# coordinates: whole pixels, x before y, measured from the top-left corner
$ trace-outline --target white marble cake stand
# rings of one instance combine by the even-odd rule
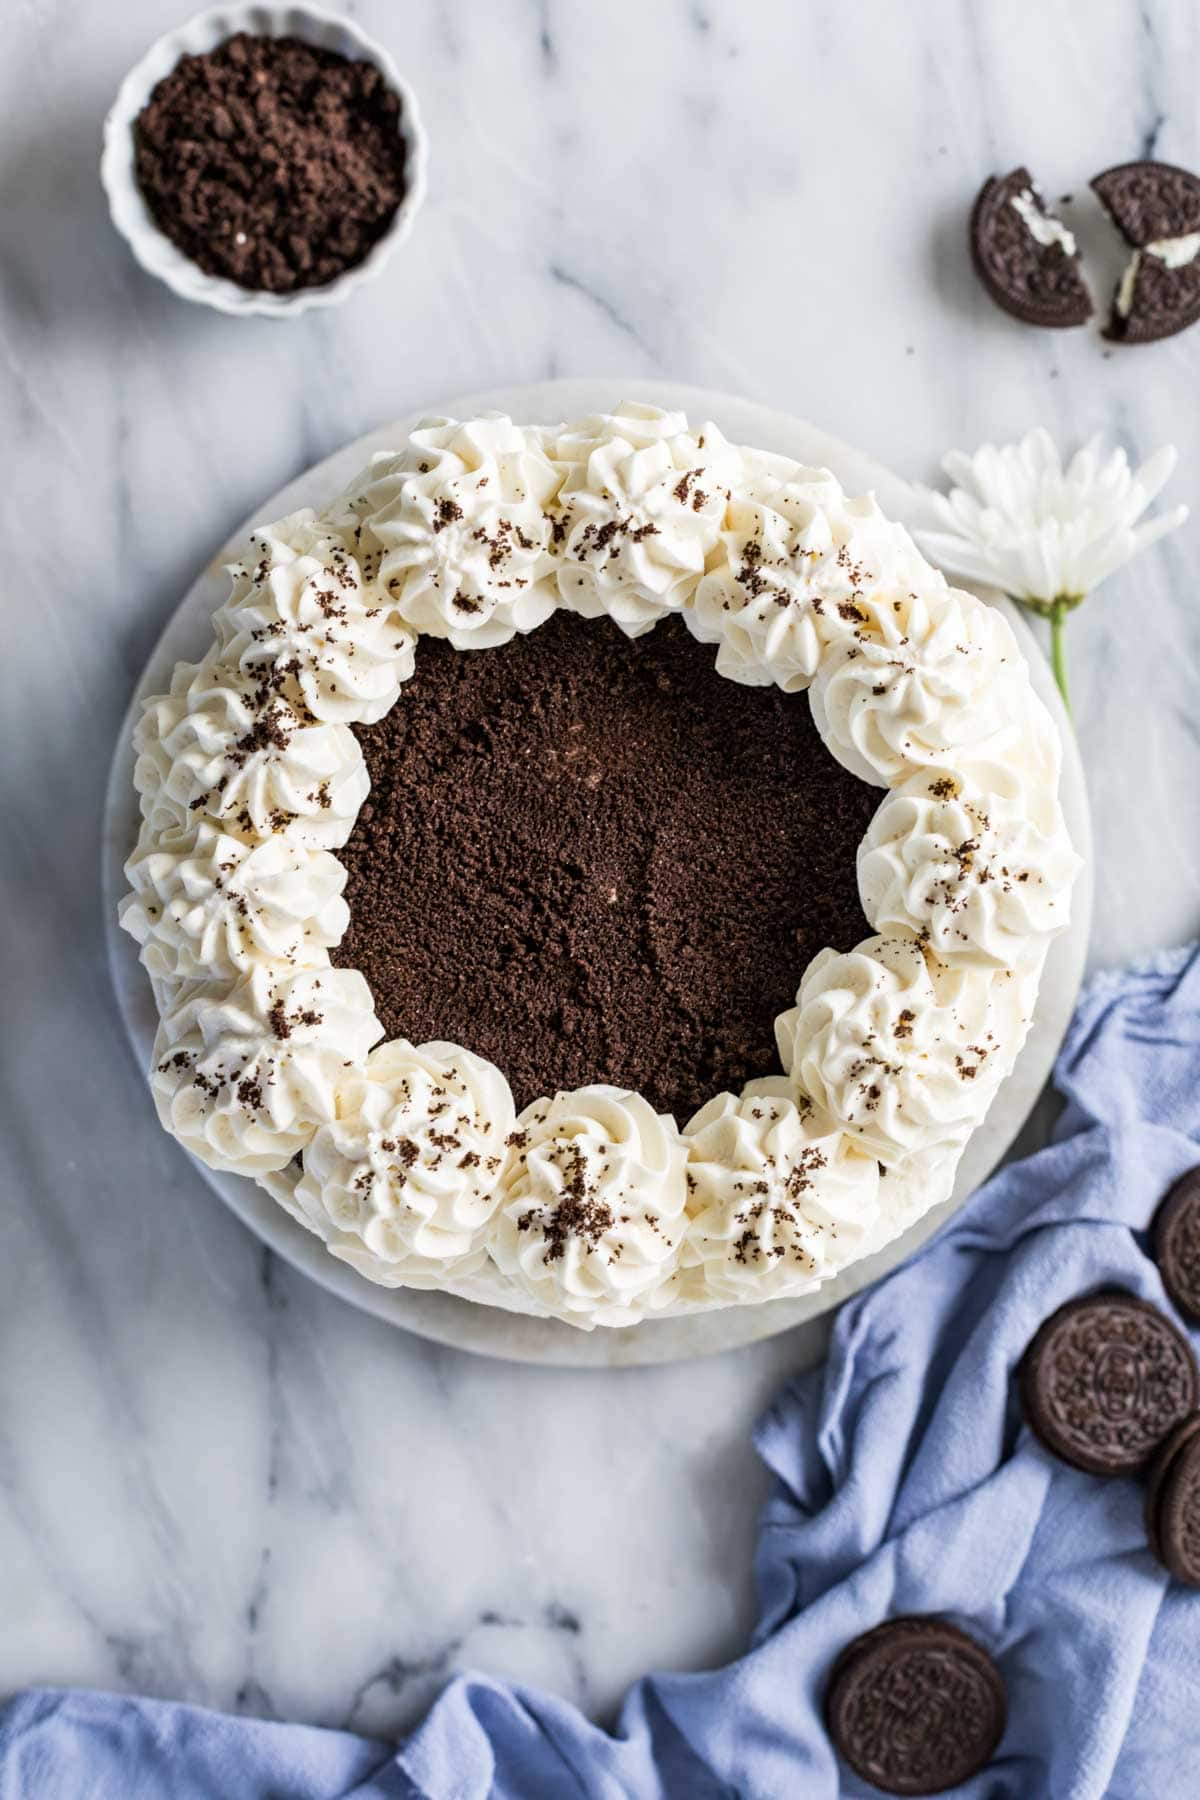
[[[1021,1056],[963,1155],[953,1196],[876,1255],[855,1265],[812,1295],[586,1334],[556,1321],[527,1318],[441,1294],[379,1288],[329,1256],[322,1244],[247,1179],[196,1167],[234,1213],[277,1253],[333,1292],[396,1326],[462,1349],[521,1361],[606,1368],[680,1360],[739,1347],[798,1325],[797,1367],[821,1356],[837,1304],[909,1256],[994,1168],[1019,1132],[1046,1081],[1075,1001],[1085,960],[1092,895],[1090,821],[1077,747],[1044,658],[1016,609],[1008,607],[1038,690],[1061,728],[1065,748],[1062,800],[1072,840],[1087,861],[1075,893],[1070,928],[1053,944],[1042,982],[1035,1021]],[[625,397],[685,410],[693,423],[712,418],[731,439],[832,469],[851,494],[873,489],[886,513],[909,524],[919,522],[920,493],[863,455],[796,418],[722,394],[655,381],[567,380],[458,397],[370,433],[323,461],[256,507],[247,524],[277,518],[304,505],[322,506],[347,484],[373,451],[394,444],[425,414],[440,410],[462,418],[494,408],[524,423],[547,422],[613,409]],[[116,926],[116,906],[125,885],[121,867],[137,835],[130,738],[142,695],[166,688],[176,660],[200,658],[211,641],[210,614],[225,597],[228,584],[220,569],[245,527],[188,591],[154,649],[122,729],[108,786],[103,851],[103,889],[113,983],[139,1065],[148,1069],[157,1019],[148,979],[137,962],[135,944]]]

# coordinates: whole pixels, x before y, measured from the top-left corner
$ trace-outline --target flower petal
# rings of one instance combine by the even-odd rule
[[[1047,603],[1061,596],[1081,597],[1138,552],[1184,522],[1188,510],[1180,506],[1134,528],[1138,520],[1172,474],[1177,459],[1173,447],[1163,447],[1133,472],[1122,447],[1105,452],[1099,437],[1092,437],[1065,466],[1050,433],[1039,425],[1012,446],[983,445],[972,455],[952,449],[941,462],[953,486],[948,495],[930,495],[931,511],[941,529],[917,531],[916,536],[933,560],[960,578],[1000,588],[1019,599]]]

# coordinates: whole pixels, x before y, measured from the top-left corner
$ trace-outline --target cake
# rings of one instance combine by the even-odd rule
[[[848,499],[830,473],[726,441],[716,426],[629,402],[614,415],[526,428],[503,416],[428,420],[328,505],[256,529],[236,563],[208,653],[145,703],[135,740],[142,823],[120,915],[153,982],[160,1018],[150,1080],[161,1123],[207,1165],[255,1179],[337,1258],[384,1286],[427,1288],[589,1329],[804,1294],[887,1243],[951,1193],[957,1160],[1023,1045],[1049,941],[1066,924],[1076,863],[1057,798],[1061,747],[1003,614],[945,581],[871,499]]]

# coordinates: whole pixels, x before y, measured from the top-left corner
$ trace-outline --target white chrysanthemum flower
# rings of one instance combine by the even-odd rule
[[[924,549],[945,569],[965,579],[999,587],[1018,600],[1048,604],[1060,598],[1079,600],[1138,552],[1184,522],[1188,509],[1183,505],[1138,526],[1136,522],[1169,479],[1177,460],[1175,448],[1166,445],[1133,471],[1123,448],[1102,456],[1099,438],[1091,439],[1065,467],[1049,434],[1039,427],[1016,445],[985,445],[972,456],[956,450],[945,455],[943,467],[955,485],[948,496],[934,495],[931,500],[944,529],[919,532]]]
[[[1178,458],[1172,445],[1161,448],[1134,470],[1122,448],[1103,455],[1099,438],[1093,438],[1065,465],[1049,433],[1038,427],[1016,445],[985,445],[972,456],[956,450],[945,455],[942,466],[954,484],[950,494],[929,496],[940,527],[917,532],[922,548],[943,568],[962,579],[995,587],[1052,620],[1054,672],[1066,700],[1061,634],[1065,614],[1119,567],[1187,519],[1187,507],[1180,506],[1138,525],[1138,520],[1169,479]]]

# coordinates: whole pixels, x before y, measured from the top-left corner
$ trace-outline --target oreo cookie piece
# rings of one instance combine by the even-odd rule
[[[1152,1232],[1155,1259],[1167,1292],[1180,1313],[1200,1322],[1200,1170],[1199,1166],[1186,1174],[1172,1187],[1156,1213]]]
[[[1082,325],[1092,315],[1092,301],[1082,278],[1074,236],[1064,224],[1047,211],[1027,169],[1019,167],[1002,177],[990,177],[978,195],[971,214],[969,234],[972,259],[981,281],[996,304],[1016,318],[1031,324],[1055,328]]]
[[[1128,243],[1134,248],[1144,248],[1152,242],[1200,231],[1200,177],[1178,166],[1147,160],[1118,165],[1094,177],[1090,185]]]
[[[1008,1713],[1003,1679],[991,1655],[970,1636],[938,1617],[921,1616],[891,1619],[849,1643],[836,1660],[827,1691],[825,1710],[829,1733],[841,1757],[860,1778],[893,1795],[938,1794],[971,1778],[988,1764],[1002,1738]]]
[[[1123,1474],[1143,1468],[1175,1425],[1196,1407],[1200,1384],[1196,1362],[1187,1340],[1160,1311],[1131,1295],[1109,1293],[1070,1301],[1056,1311],[1037,1332],[1022,1360],[1019,1379],[1024,1411],[1032,1429],[1047,1449],[1076,1468],[1098,1475]]]
[[[1165,1561],[1163,1540],[1160,1528],[1160,1505],[1167,1491],[1179,1454],[1200,1435],[1200,1410],[1187,1416],[1166,1438],[1156,1454],[1149,1472],[1144,1511],[1147,1537],[1151,1551],[1160,1562]]]
[[[1177,166],[1144,160],[1115,167],[1094,178],[1091,187],[1134,252],[1116,286],[1105,337],[1125,343],[1148,343],[1175,335],[1200,319],[1200,178]]]
[[[1163,1445],[1153,1467],[1146,1498],[1146,1528],[1151,1549],[1173,1578],[1188,1586],[1200,1587],[1200,1412],[1186,1419]]]

